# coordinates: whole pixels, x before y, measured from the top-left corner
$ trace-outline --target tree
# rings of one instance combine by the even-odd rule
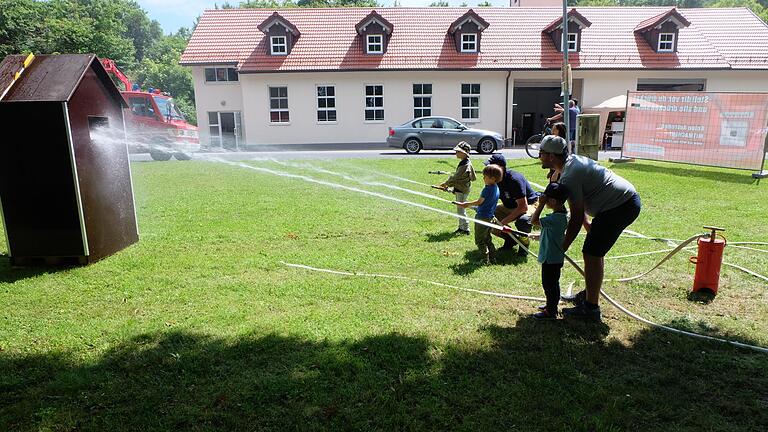
[[[13,54],[32,52],[36,50],[40,43],[41,25],[43,13],[41,3],[33,0],[0,0],[0,58]]]
[[[476,6],[481,7],[492,7],[493,5],[491,2],[486,0],[486,1],[481,2]]]
[[[450,4],[446,1],[442,0],[438,0],[438,1],[433,2],[428,6],[431,7],[448,7],[449,5]]]

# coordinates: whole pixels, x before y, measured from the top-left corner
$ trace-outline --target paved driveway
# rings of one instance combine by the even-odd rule
[[[204,153],[196,154],[196,158],[214,157],[232,161],[259,159],[300,160],[339,159],[359,158],[364,159],[382,159],[391,158],[395,159],[406,158],[446,158],[454,156],[455,152],[437,151],[423,151],[415,155],[409,155],[404,150],[390,149],[368,149],[364,150],[295,150],[273,151]],[[504,149],[499,152],[509,159],[529,158],[523,149]],[[149,154],[131,154],[131,161],[139,162],[152,161]],[[610,157],[620,157],[620,151],[600,152],[600,160],[606,160]],[[489,155],[472,153],[472,159],[482,161],[487,159]]]

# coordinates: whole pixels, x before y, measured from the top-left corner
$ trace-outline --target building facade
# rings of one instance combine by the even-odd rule
[[[380,144],[386,140],[388,126],[398,125],[418,116],[435,115],[451,116],[471,126],[498,131],[507,137],[518,136],[518,141],[541,128],[545,117],[552,115],[553,103],[560,101],[562,12],[561,8],[401,8],[376,9],[355,8],[349,9],[287,9],[283,10],[237,9],[205,11],[180,62],[192,68],[201,141],[211,148],[239,149],[278,144]],[[573,72],[572,95],[586,108],[631,90],[740,91],[768,92],[768,27],[747,9],[579,8],[568,11],[569,38],[567,44]]]

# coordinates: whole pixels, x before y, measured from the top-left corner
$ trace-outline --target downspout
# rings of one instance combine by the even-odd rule
[[[505,122],[504,126],[505,138],[505,142],[510,136],[508,127],[509,111],[509,79],[511,75],[511,68],[508,72],[506,79],[505,94]],[[515,143],[513,141],[512,145],[513,147]]]

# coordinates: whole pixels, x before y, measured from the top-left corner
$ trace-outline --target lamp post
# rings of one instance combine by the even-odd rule
[[[563,62],[561,74],[561,87],[563,95],[563,123],[564,121],[567,137],[568,146],[570,149],[570,136],[569,101],[570,98],[569,77],[568,69],[569,65],[568,54],[569,50],[568,43],[568,33],[567,10],[567,0],[563,0],[562,7],[563,14],[562,33],[562,42]]]

